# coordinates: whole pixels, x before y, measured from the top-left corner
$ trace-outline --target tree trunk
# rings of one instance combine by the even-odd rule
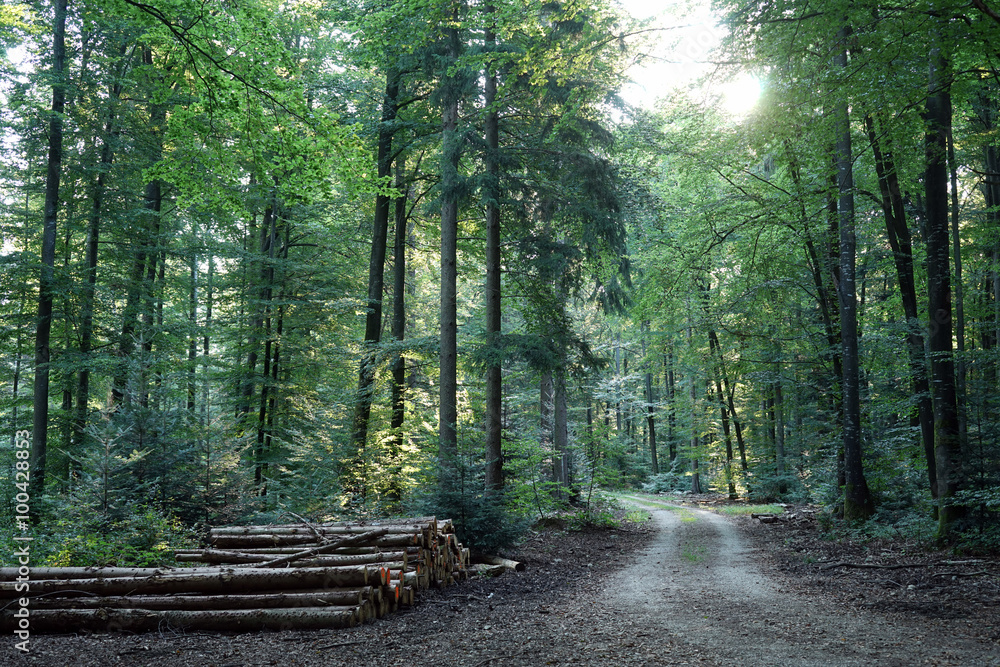
[[[384,273],[391,199],[388,194],[378,193],[376,197],[368,278],[365,331],[354,416],[353,445],[360,458],[364,459],[375,381],[377,347],[381,339],[384,287]],[[377,160],[377,172],[380,179],[388,179],[392,173],[392,143],[398,109],[400,73],[392,67],[387,74],[378,137]]]
[[[197,364],[198,348],[197,315],[198,259],[196,254],[192,252],[189,262],[189,278],[190,282],[188,298],[188,321],[189,325],[188,344],[187,395],[186,408],[193,424],[195,420],[195,414],[197,390]]]
[[[775,437],[776,471],[779,479],[778,486],[778,493],[783,494],[787,493],[787,485],[783,479],[786,471],[785,432],[785,412],[780,375],[779,374],[772,386],[773,387],[775,422]]]
[[[443,482],[447,483],[449,475],[454,469],[458,452],[457,429],[457,252],[459,181],[458,169],[461,149],[461,140],[457,130],[459,110],[460,84],[458,75],[443,76],[441,182],[441,254],[439,388],[439,457]],[[456,64],[461,50],[457,26],[445,29],[449,64]],[[459,18],[457,5],[452,16],[456,26]]]
[[[676,431],[676,394],[674,370],[672,346],[668,345],[667,353],[664,356],[664,369],[665,367],[664,379],[666,384],[668,405],[668,449],[669,459],[672,465],[677,458]]]
[[[496,107],[498,78],[493,63],[487,63],[485,74],[485,131],[486,147],[485,151],[486,205],[486,274],[485,297],[487,347],[492,348],[486,368],[486,407],[486,489],[497,491],[503,489],[503,463],[501,414],[502,402],[502,363],[498,348],[502,331],[501,284],[501,243],[499,141],[499,115]],[[487,50],[496,50],[496,36],[491,23],[486,32]],[[492,23],[495,8],[488,4],[486,8],[488,20]]]
[[[259,356],[263,356],[263,368],[255,429],[256,437],[254,449],[254,485],[259,496],[265,496],[267,491],[266,482],[266,456],[265,439],[266,409],[270,382],[272,337],[271,326],[273,291],[275,280],[275,265],[279,214],[276,206],[266,210],[261,233],[261,252],[262,260],[260,296],[251,337],[252,345],[250,353],[250,380],[252,384]],[[263,350],[257,350],[263,341]]]
[[[843,366],[844,371],[842,388],[844,472],[845,476],[844,499],[844,515],[847,520],[866,519],[875,511],[863,470],[860,411],[860,372],[857,327],[856,248],[851,136],[848,105],[845,100],[837,106],[836,114],[838,138],[836,145],[838,194],[838,216],[840,236],[840,305]],[[850,32],[845,28],[838,33],[842,51],[836,57],[838,67],[846,68],[848,63],[845,43]]]
[[[839,311],[836,301],[835,268],[836,259],[825,253],[821,255],[811,237],[809,219],[804,203],[806,194],[802,185],[798,160],[789,143],[785,144],[790,167],[790,175],[797,190],[799,205],[799,214],[805,239],[804,243],[808,258],[808,263],[813,283],[816,289],[817,301],[824,326],[828,347],[828,351],[833,371],[831,384],[835,387],[843,376],[842,362],[839,347],[840,342],[837,318]],[[836,231],[837,225],[836,203],[834,202],[830,217],[831,237]]]
[[[709,329],[710,356],[717,358],[713,365],[713,374],[716,398],[719,406],[726,448],[726,454],[725,473],[730,499],[737,499],[737,492],[732,468],[734,456],[729,416],[726,400],[720,377],[722,373],[722,356],[717,334],[714,330]]]
[[[540,380],[540,440],[543,450],[553,450],[554,432],[555,390],[553,376],[550,371],[544,371]]]
[[[958,181],[958,172],[952,132],[949,127],[948,138],[948,158],[951,188],[951,226],[954,268],[954,291],[955,307],[954,311],[955,327],[955,343],[957,352],[956,375],[956,401],[958,412],[959,438],[963,451],[968,441],[967,404],[967,371],[965,355],[966,345],[963,273],[960,230],[960,211]],[[992,214],[995,218],[997,214],[995,209]],[[931,402],[928,394],[927,403]],[[994,146],[994,158],[996,151]]]
[[[647,408],[647,430],[649,438],[649,444],[652,472],[655,476],[659,474],[659,468],[656,435],[655,416],[656,412],[655,403],[655,398],[653,390],[652,374],[648,369],[645,375],[645,384]]]
[[[929,313],[930,317],[931,384],[935,419],[935,447],[939,504],[939,538],[948,540],[953,534],[955,522],[965,514],[965,509],[953,499],[963,485],[963,462],[959,436],[952,340],[951,283],[949,255],[950,237],[947,158],[947,138],[951,123],[951,103],[948,64],[939,46],[935,45],[930,51],[925,144],[926,159],[925,184]]]
[[[405,158],[399,157],[396,164],[396,181],[397,197],[395,201],[394,228],[394,255],[392,337],[398,343],[405,341],[406,319],[406,254],[408,218],[406,210],[407,199],[405,195],[406,190],[404,180]],[[402,459],[404,447],[404,439],[406,376],[406,363],[404,355],[398,354],[392,363],[392,407],[391,426],[393,435],[390,455],[392,460],[387,492],[387,498],[392,501],[399,501],[402,496]]]
[[[567,493],[572,497],[570,469],[571,465],[569,447],[568,434],[567,390],[565,372],[562,368],[555,371],[554,392],[553,435],[553,464],[554,480],[559,486],[559,494],[561,498]]]
[[[31,508],[37,512],[44,490],[46,476],[50,343],[53,305],[54,269],[57,221],[59,212],[59,193],[63,152],[62,129],[62,118],[65,108],[66,85],[64,75],[66,55],[65,38],[67,11],[67,0],[55,0],[54,9],[52,69],[52,101],[49,122],[49,138],[44,207],[38,309],[35,342],[33,401],[33,425],[30,464],[31,496],[35,501]]]

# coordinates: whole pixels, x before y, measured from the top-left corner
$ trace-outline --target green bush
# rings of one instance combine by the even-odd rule
[[[485,493],[485,481],[481,469],[460,465],[447,479],[441,481],[428,493],[417,498],[414,504],[414,512],[452,519],[455,524],[457,536],[464,546],[483,553],[496,553],[517,543],[529,527],[530,519],[525,513],[516,511],[504,492]]]
[[[176,519],[148,506],[129,505],[113,519],[105,514],[64,507],[56,519],[44,519],[32,530],[32,564],[48,566],[85,566],[154,567],[174,564],[174,551],[179,548],[190,548],[197,544],[196,535]]]
[[[602,529],[619,527],[621,523],[620,516],[624,515],[624,511],[613,497],[599,492],[595,492],[585,507],[569,515],[566,521],[567,529],[575,531],[581,531],[591,529]]]
[[[670,471],[661,473],[653,476],[641,487],[644,492],[653,494],[662,493],[669,493],[689,490],[691,485],[690,479],[685,475],[682,464],[675,461]]]

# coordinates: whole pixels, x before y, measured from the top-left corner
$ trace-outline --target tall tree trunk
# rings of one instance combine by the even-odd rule
[[[196,254],[192,253],[189,262],[189,277],[190,281],[189,292],[188,317],[190,330],[188,337],[187,401],[186,408],[193,424],[195,420],[196,397],[197,393],[197,358],[198,354],[197,309],[197,299],[198,267]]]
[[[847,520],[866,519],[875,511],[863,469],[860,411],[860,371],[857,324],[856,247],[851,135],[848,105],[845,100],[837,106],[836,114],[838,138],[836,145],[838,194],[838,214],[840,230],[840,303],[842,348],[844,372],[842,389],[844,470],[845,476],[844,499],[844,515]],[[846,69],[848,63],[846,42],[850,31],[845,28],[838,33],[841,51],[836,58],[838,66]]]
[[[553,416],[553,464],[554,480],[557,484],[559,498],[565,498],[567,493],[572,497],[570,469],[570,456],[568,436],[568,425],[567,392],[565,370],[561,368],[555,372],[553,386],[554,393],[553,398],[554,403]]]
[[[539,394],[540,441],[543,448],[551,450],[554,438],[554,415],[555,393],[553,376],[551,371],[544,371],[540,377]]]
[[[66,55],[65,42],[67,11],[67,0],[55,0],[54,11],[52,69],[52,101],[49,122],[49,140],[46,177],[41,258],[42,266],[39,281],[39,298],[35,340],[33,400],[33,425],[30,461],[30,496],[37,501],[32,506],[36,511],[44,494],[47,454],[47,442],[50,359],[50,342],[53,306],[53,295],[56,228],[59,211],[59,193],[63,152],[62,129],[62,118],[65,108],[66,85],[64,79]]]
[[[615,371],[615,380],[620,382],[622,373],[622,357],[620,333],[616,333],[616,337],[614,353]],[[623,424],[622,409],[622,401],[617,399],[615,408],[616,410],[616,435],[622,431]]]
[[[898,176],[891,151],[884,151],[872,116],[868,115],[865,119],[866,128],[873,152],[888,240],[894,256],[897,279],[907,325],[907,341],[912,391],[917,401],[917,422],[920,426],[923,445],[928,465],[928,479],[932,496],[937,498],[934,441],[933,410],[928,383],[925,342],[919,317],[919,311],[915,283],[911,236],[906,222],[903,196],[898,180]]]
[[[965,508],[957,504],[954,497],[963,485],[963,464],[958,424],[952,339],[953,330],[949,252],[950,238],[947,157],[947,138],[951,123],[951,103],[948,64],[939,44],[931,48],[929,59],[928,96],[926,103],[925,170],[925,193],[927,245],[928,291],[930,322],[931,382],[935,420],[935,438],[939,508],[939,538],[946,539],[952,537],[955,522],[965,514]]]
[[[202,395],[200,427],[203,438],[205,457],[205,475],[204,480],[203,503],[205,522],[208,523],[210,519],[209,511],[212,501],[212,437],[208,430],[212,417],[211,397],[211,375],[209,371],[209,365],[211,350],[211,330],[213,319],[214,293],[213,289],[214,267],[214,257],[210,249],[207,259],[207,271],[205,305],[205,319],[202,343],[202,363],[204,371],[202,387]]]
[[[251,303],[252,312],[247,347],[248,351],[239,412],[240,432],[244,433],[252,428],[251,415],[251,406],[257,383],[257,368],[263,351],[265,360],[265,370],[260,379],[261,395],[266,396],[269,370],[266,345],[269,338],[269,326],[273,279],[274,256],[276,241],[277,217],[276,204],[272,202],[265,209],[259,233],[259,271],[256,288],[256,303]],[[254,469],[254,483],[259,493],[263,486],[263,442],[260,434],[262,419],[258,408],[256,421],[253,430],[256,436],[252,454]]]
[[[647,429],[649,440],[649,444],[652,472],[655,475],[659,474],[659,467],[656,436],[655,416],[656,412],[655,403],[655,397],[653,391],[652,371],[648,370],[645,374],[645,385],[647,409]]]
[[[353,438],[353,446],[364,459],[375,381],[377,347],[381,339],[384,287],[384,272],[387,247],[388,225],[392,201],[389,195],[380,192],[376,196],[368,279],[368,290],[366,306],[365,334],[359,371],[358,390],[355,405]],[[379,127],[377,154],[377,171],[380,179],[388,179],[392,173],[392,143],[398,109],[400,74],[394,67],[386,74],[386,84],[382,107],[381,123]]]
[[[485,130],[486,148],[485,152],[486,204],[486,273],[485,300],[487,345],[494,349],[486,369],[486,430],[486,488],[492,490],[503,489],[503,461],[501,411],[502,403],[502,364],[497,349],[502,330],[501,325],[501,244],[499,140],[499,114],[497,108],[497,73],[492,63],[487,63],[485,75]],[[494,7],[488,4],[487,9],[489,26],[486,31],[487,50],[496,50],[496,36],[492,26]]]
[[[395,201],[394,234],[394,252],[392,338],[399,343],[405,340],[406,320],[406,252],[408,225],[406,189],[404,179],[405,161],[402,157],[397,159],[396,168],[396,181],[397,197]],[[404,439],[406,376],[406,362],[403,354],[398,354],[392,363],[392,407],[391,426],[393,434],[390,454],[393,458],[387,495],[389,500],[398,501],[402,496],[402,454],[404,447]]]
[[[668,405],[668,435],[667,435],[669,459],[672,465],[677,457],[676,434],[676,394],[674,370],[672,345],[668,344],[668,349],[664,356],[664,379],[666,384],[666,388]]]
[[[779,479],[778,484],[778,490],[781,495],[787,493],[787,485],[784,478],[786,471],[785,432],[785,409],[782,390],[782,384],[779,373],[772,386],[773,390],[775,421],[775,437],[776,471]]]
[[[262,277],[261,300],[259,307],[262,312],[263,340],[263,370],[261,374],[261,387],[257,412],[255,458],[255,485],[260,496],[267,496],[269,428],[268,430],[268,408],[274,388],[272,367],[275,341],[274,330],[275,307],[274,290],[277,283],[277,260],[283,259],[284,248],[279,248],[279,235],[288,234],[288,223],[284,216],[272,211],[268,228],[267,251]]]
[[[965,355],[966,345],[963,273],[960,230],[960,211],[958,181],[958,170],[952,133],[949,127],[948,139],[948,159],[951,188],[951,238],[953,250],[954,274],[954,296],[955,342],[958,355],[956,366],[956,399],[958,413],[960,440],[963,448],[968,441],[968,429],[966,409],[967,405],[967,369]]]
[[[442,116],[441,199],[441,253],[439,389],[439,456],[442,480],[446,482],[455,465],[458,452],[457,433],[457,254],[459,179],[458,169],[462,142],[457,130],[459,113],[460,85],[458,76],[449,74],[443,77]],[[456,64],[460,53],[459,33],[457,28],[459,9],[456,5],[453,15],[453,26],[445,29],[449,63]]]
[[[716,399],[719,406],[726,449],[725,475],[730,499],[738,497],[732,468],[734,456],[733,452],[729,414],[721,380],[722,368],[721,350],[716,332],[711,328],[709,331],[710,355],[714,360],[712,373],[714,382]]]

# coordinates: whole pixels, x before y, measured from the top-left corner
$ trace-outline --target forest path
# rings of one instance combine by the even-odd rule
[[[634,562],[612,576],[605,590],[605,605],[645,626],[654,634],[667,635],[682,653],[710,654],[722,663],[745,666],[877,666],[939,665],[1000,666],[1000,657],[983,643],[949,633],[929,620],[919,619],[901,623],[876,613],[838,607],[836,601],[790,589],[764,573],[734,526],[725,518],[712,512],[630,496],[623,499],[650,512],[658,533],[648,546],[637,554]]]
[[[896,614],[891,618],[876,611],[847,607],[825,592],[774,572],[731,520],[704,510],[668,505],[651,498],[630,497],[625,500],[651,512],[654,532],[620,529],[585,532],[555,530],[533,533],[519,553],[528,570],[495,578],[478,577],[440,591],[428,591],[421,603],[377,622],[349,629],[250,633],[201,633],[170,630],[137,634],[66,634],[33,636],[31,654],[15,651],[13,636],[0,643],[0,665],[39,667],[407,667],[418,664],[463,667],[678,667],[686,664],[707,667],[886,667],[919,666],[1000,667],[996,644],[963,636],[976,617],[946,619]]]

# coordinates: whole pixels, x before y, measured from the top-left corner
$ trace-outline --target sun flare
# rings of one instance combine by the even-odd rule
[[[761,95],[761,85],[759,79],[747,75],[723,85],[721,92],[721,105],[731,116],[745,116],[753,109]]]

